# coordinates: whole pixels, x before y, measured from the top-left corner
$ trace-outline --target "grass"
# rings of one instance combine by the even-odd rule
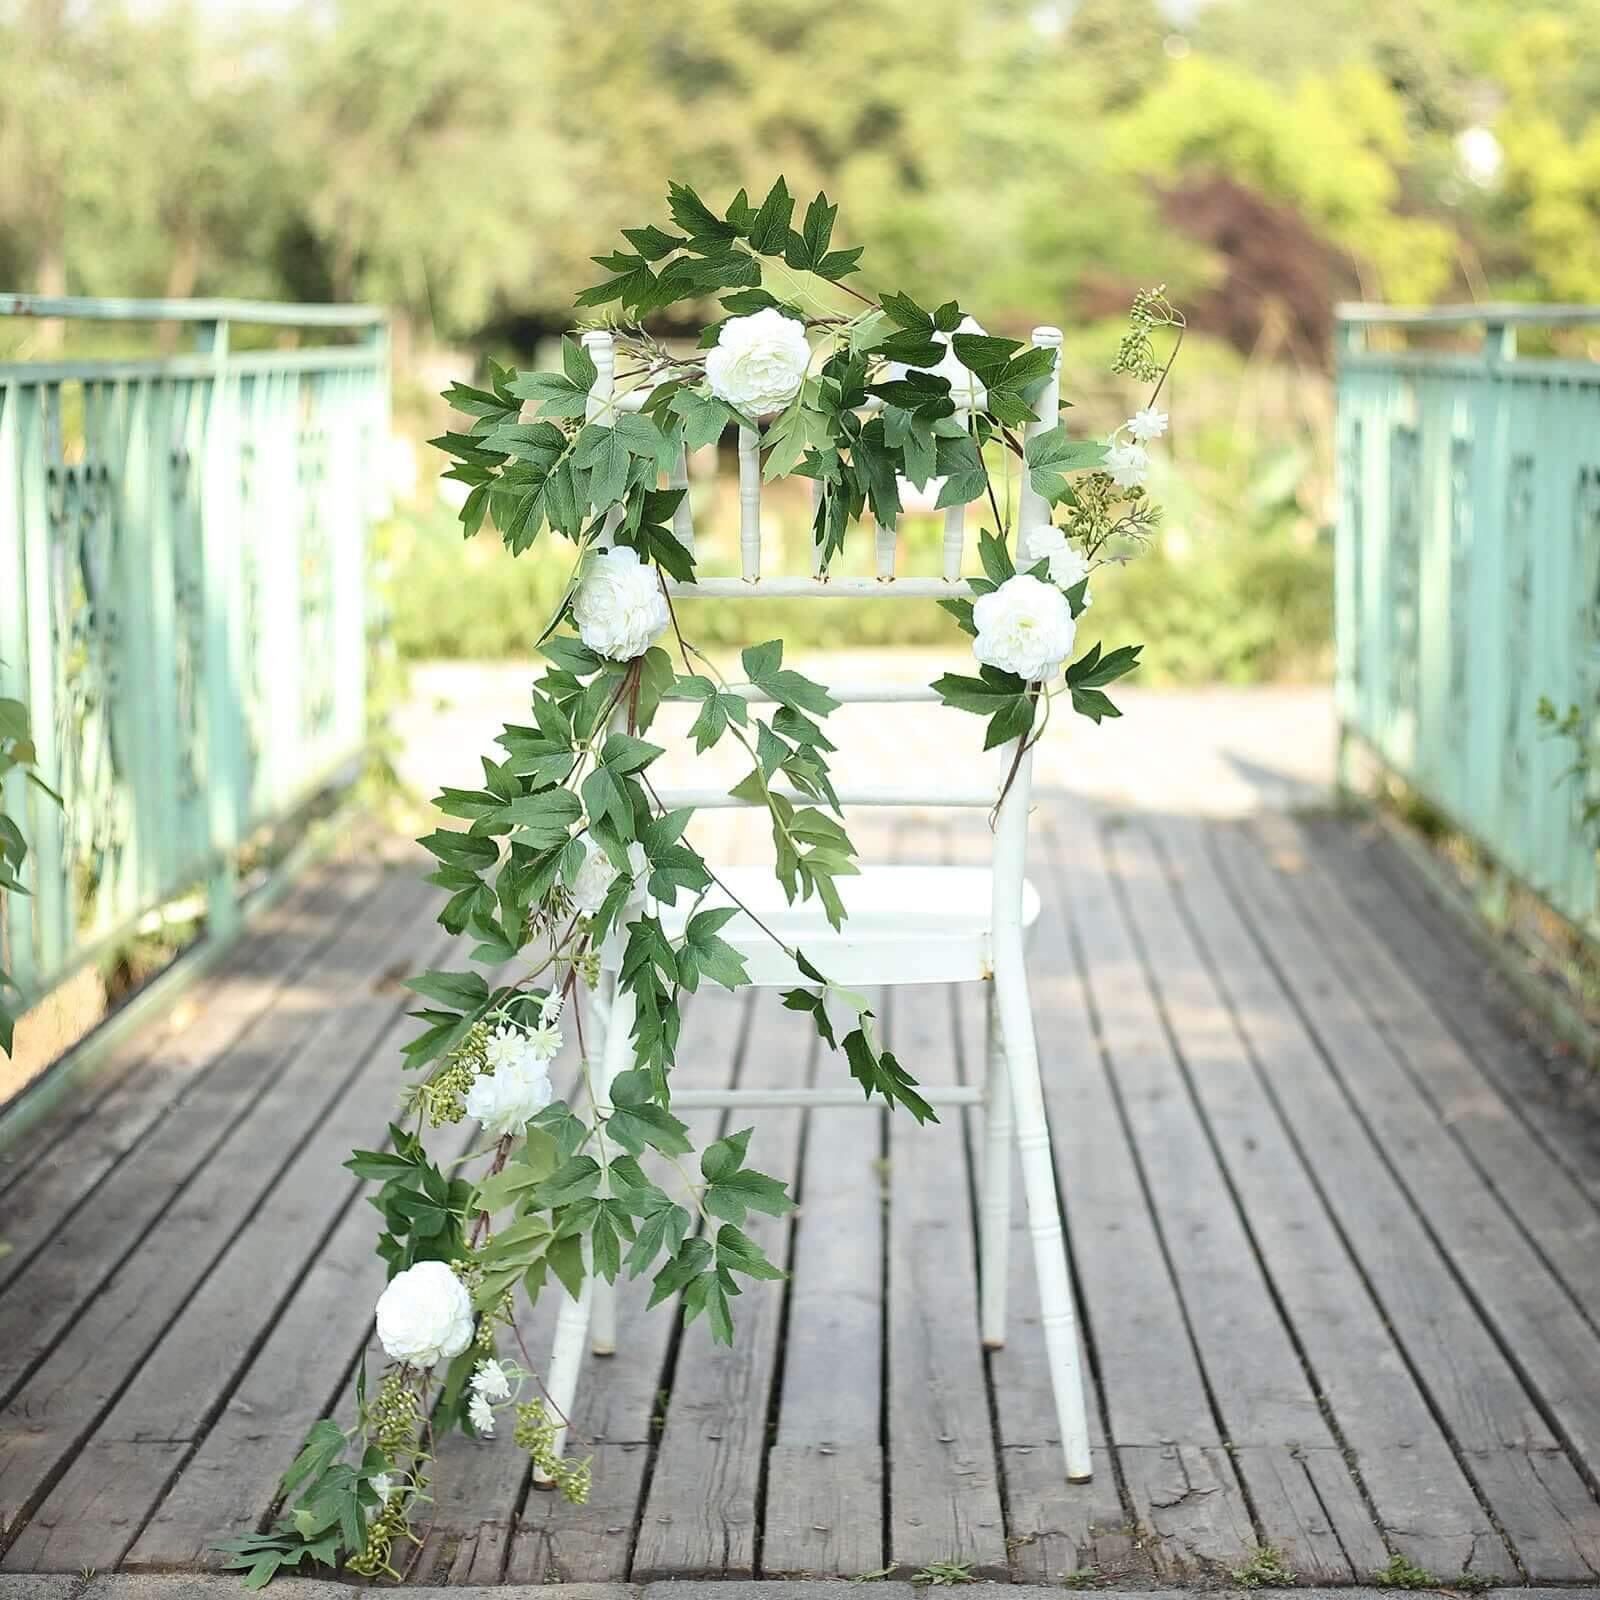
[[[1372,1574],[1372,1582],[1379,1587],[1414,1590],[1421,1589],[1436,1589],[1444,1586],[1441,1579],[1431,1572],[1414,1564],[1400,1553],[1395,1553],[1385,1568]]]
[[[908,1581],[916,1586],[948,1586],[980,1582],[972,1570],[974,1563],[970,1561],[935,1561],[911,1574]]]
[[[1231,1569],[1230,1575],[1237,1584],[1248,1589],[1263,1587],[1289,1587],[1296,1584],[1297,1578],[1280,1551],[1270,1544],[1257,1546],[1253,1554],[1239,1567]]]

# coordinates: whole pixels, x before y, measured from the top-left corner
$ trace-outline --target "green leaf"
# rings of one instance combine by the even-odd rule
[[[1069,439],[1064,425],[1059,424],[1026,440],[1024,451],[1032,487],[1052,505],[1057,503],[1067,494],[1069,486],[1063,473],[1097,467],[1103,460],[1108,446],[1098,441]]]
[[[482,974],[475,972],[450,972],[430,970],[418,976],[405,980],[404,986],[425,998],[464,1012],[472,1012],[486,1005],[489,997],[488,985]]]
[[[788,191],[784,178],[780,176],[772,186],[750,226],[747,236],[750,247],[760,255],[782,255],[788,246],[794,202]]]
[[[598,376],[598,370],[593,360],[580,343],[567,336],[562,337],[563,370],[568,380],[574,387],[587,391],[594,385]]]
[[[730,1271],[735,1271],[753,1279],[781,1281],[789,1275],[769,1260],[760,1246],[730,1221],[718,1230],[716,1238],[716,1257],[718,1267]]]
[[[582,811],[578,798],[566,789],[553,788],[518,797],[499,809],[495,820],[509,824],[517,830],[519,841],[536,850],[548,849],[565,841],[572,826],[578,821]]]
[[[648,1306],[653,1307],[676,1293],[701,1274],[712,1262],[713,1248],[710,1242],[702,1237],[697,1236],[683,1240],[672,1257],[655,1276]]]
[[[763,480],[768,482],[791,474],[808,450],[829,450],[833,445],[831,423],[824,413],[805,404],[803,394],[776,419],[766,432],[765,441],[769,447],[763,470]]]
[[[585,1154],[570,1158],[549,1177],[535,1187],[530,1196],[532,1203],[541,1208],[551,1208],[587,1198],[595,1193],[599,1184],[601,1169],[597,1161]]]
[[[683,943],[678,952],[678,966],[682,986],[693,993],[702,974],[730,990],[749,982],[744,959],[731,945],[718,936],[718,930],[737,914],[737,908],[728,907],[701,911],[690,918],[685,927]]]

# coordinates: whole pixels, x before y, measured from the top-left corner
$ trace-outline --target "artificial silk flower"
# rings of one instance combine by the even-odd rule
[[[575,909],[584,916],[594,916],[599,912],[618,871],[603,848],[586,839],[587,856],[577,875],[571,890]],[[637,881],[646,873],[648,863],[643,847],[637,840],[629,845],[627,858],[630,875]]]
[[[1119,488],[1128,489],[1142,486],[1149,471],[1150,459],[1147,451],[1138,443],[1117,443],[1114,435],[1102,463],[1102,469],[1108,473]]]
[[[800,392],[812,354],[802,324],[769,306],[750,315],[729,318],[720,329],[717,344],[706,356],[706,375],[713,395],[750,417],[760,417],[783,410]]]
[[[585,571],[573,599],[572,614],[582,642],[598,654],[617,661],[628,661],[644,653],[669,623],[671,613],[654,569],[640,562],[637,551],[621,545],[596,556]]]
[[[490,1404],[481,1392],[475,1392],[469,1402],[468,1414],[476,1432],[480,1437],[492,1437],[495,1429],[495,1414]]]
[[[1163,436],[1167,430],[1168,420],[1167,414],[1150,408],[1142,408],[1124,425],[1135,441],[1145,443]]]
[[[511,1391],[509,1380],[501,1363],[497,1360],[490,1358],[479,1363],[471,1379],[471,1386],[474,1391],[489,1401],[510,1399]]]
[[[481,1074],[475,1078],[464,1099],[465,1113],[479,1121],[486,1133],[500,1137],[522,1133],[530,1119],[552,1102],[554,1094],[546,1063],[538,1058],[524,1039],[524,1048],[516,1058],[499,1067],[491,1074]]]
[[[973,648],[976,659],[1031,681],[1049,680],[1059,674],[1071,653],[1075,636],[1075,625],[1068,602],[1059,589],[1025,573],[1012,576],[997,589],[980,597],[974,604],[973,619],[977,632]]]
[[[470,1296],[461,1281],[445,1262],[424,1260],[396,1275],[381,1294],[376,1305],[376,1331],[385,1351],[393,1361],[421,1369],[431,1367],[439,1361],[452,1359],[466,1349],[474,1334],[474,1320]]]
[[[1063,590],[1068,590],[1087,579],[1090,571],[1088,558],[1068,541],[1066,534],[1058,527],[1048,524],[1029,531],[1024,541],[1024,558],[1031,565],[1047,560],[1050,581]],[[1082,600],[1082,608],[1086,609],[1093,602],[1086,588]]]
[[[558,1021],[564,1008],[565,999],[561,990],[555,989],[548,993],[541,1004],[540,1019],[543,1024],[552,1025]]]

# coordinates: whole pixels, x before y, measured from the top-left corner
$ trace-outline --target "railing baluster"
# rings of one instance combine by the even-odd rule
[[[382,312],[366,307],[243,306],[230,302],[49,302],[3,296],[0,314],[42,311],[110,320],[178,320],[196,329],[196,350],[165,356],[0,365],[0,691],[28,704],[40,774],[64,792],[64,812],[6,785],[7,812],[24,822],[32,899],[6,897],[6,964],[22,985],[26,1006],[127,934],[145,913],[208,879],[210,933],[225,934],[237,917],[237,849],[246,822],[274,822],[348,768],[365,741],[364,529],[382,497],[386,359]],[[231,353],[227,325],[235,308],[245,321],[361,328],[365,344]],[[301,583],[311,527],[319,533],[315,594]],[[327,450],[327,472],[300,458],[301,439],[312,456]],[[251,493],[262,503],[246,504],[246,442]]]

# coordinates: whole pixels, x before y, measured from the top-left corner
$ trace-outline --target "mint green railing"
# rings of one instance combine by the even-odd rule
[[[59,812],[12,778],[3,798],[31,841],[30,898],[4,900],[4,964],[33,1001],[129,930],[150,910],[205,884],[210,932],[225,936],[238,918],[240,847],[347,770],[364,745],[365,530],[382,507],[388,385],[384,314],[373,307],[55,299],[0,295],[0,317],[190,324],[195,350],[165,357],[0,364],[0,694],[28,703],[41,772],[64,796]],[[340,343],[242,351],[230,349],[230,329],[243,324],[342,330]]]
[[[1560,779],[1572,753],[1542,734],[1534,713],[1541,696],[1600,715],[1600,363],[1518,355],[1516,329],[1600,323],[1600,307],[1484,306],[1418,311],[1352,306],[1339,308],[1338,417],[1341,485],[1337,569],[1337,701],[1342,739],[1358,742],[1474,841],[1493,866],[1591,934],[1600,932],[1594,834],[1582,823],[1583,787]],[[1467,351],[1427,347],[1473,326],[1484,329],[1480,345]]]

